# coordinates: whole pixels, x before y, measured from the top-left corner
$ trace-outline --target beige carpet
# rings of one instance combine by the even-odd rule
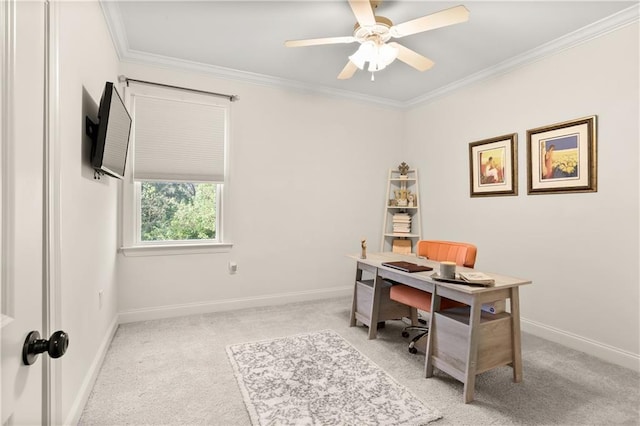
[[[250,419],[226,352],[228,345],[330,329],[335,331],[443,417],[432,425],[587,425],[640,424],[640,374],[524,333],[522,343],[524,379],[521,384],[512,383],[512,369],[503,367],[479,375],[476,382],[474,403],[464,405],[462,395],[463,385],[446,374],[436,371],[435,378],[422,378],[423,356],[408,354],[405,340],[400,335],[402,326],[401,322],[389,322],[378,334],[378,339],[369,341],[365,327],[348,327],[350,298],[323,301],[127,324],[120,326],[108,352],[95,386],[80,421],[84,425],[164,424],[181,425],[250,425]]]

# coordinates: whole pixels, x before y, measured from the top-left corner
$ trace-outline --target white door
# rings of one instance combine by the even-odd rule
[[[2,66],[0,72],[0,130],[2,135],[1,166],[1,250],[2,259],[1,284],[1,387],[2,404],[0,413],[3,425],[35,425],[43,423],[43,402],[45,355],[40,355],[34,365],[26,366],[22,360],[22,348],[27,335],[31,330],[43,331],[43,207],[44,61],[45,6],[43,1],[1,0],[0,5],[1,10],[0,35],[2,39]]]

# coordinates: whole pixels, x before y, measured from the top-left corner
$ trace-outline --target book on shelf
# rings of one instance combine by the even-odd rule
[[[460,271],[459,274],[461,279],[467,282],[475,284],[491,285],[495,283],[495,280],[488,275],[482,272],[472,271],[474,272],[468,271]]]
[[[410,229],[411,225],[410,223],[394,223],[392,226],[395,228],[405,228]]]
[[[488,313],[492,314],[496,314],[500,313],[505,312],[506,308],[506,300],[499,300],[492,302],[483,304],[481,307],[481,310]]]
[[[408,227],[393,227],[393,232],[396,233],[410,233],[411,231],[412,230]]]

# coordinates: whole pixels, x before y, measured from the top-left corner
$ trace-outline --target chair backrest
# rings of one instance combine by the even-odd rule
[[[417,252],[418,256],[423,256],[430,260],[439,261],[454,261],[458,265],[473,268],[475,264],[477,249],[475,245],[467,243],[446,241],[430,240],[422,240],[417,242]]]

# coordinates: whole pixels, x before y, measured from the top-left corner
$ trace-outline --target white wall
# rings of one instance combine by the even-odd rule
[[[534,284],[522,289],[523,329],[638,370],[639,343],[638,289],[638,25],[634,24],[537,62],[474,85],[405,112],[319,95],[216,79],[206,75],[123,63],[120,71],[129,77],[240,95],[240,102],[233,104],[231,163],[226,233],[234,245],[230,253],[175,256],[119,257],[119,310],[124,321],[277,303],[348,293],[354,266],[343,254],[357,251],[359,238],[365,235],[372,250],[379,246],[386,170],[404,160],[421,171],[423,237],[471,241],[479,246],[478,268],[533,279]],[[598,193],[526,195],[526,129],[595,114],[598,118]],[[519,134],[518,197],[469,198],[468,143],[512,132]],[[236,261],[240,272],[229,276],[226,263]],[[598,313],[600,305],[608,308],[606,316]]]
[[[97,2],[55,2],[58,18],[60,69],[59,123],[60,205],[60,264],[61,310],[60,327],[70,335],[69,351],[58,361],[62,363],[61,420],[75,424],[92,386],[91,380],[100,364],[104,345],[108,343],[115,328],[117,315],[116,272],[118,197],[118,181],[107,177],[95,181],[89,162],[90,143],[85,134],[85,115],[90,114],[95,122],[99,101],[106,81],[116,81],[119,62],[111,41],[100,6]],[[104,291],[100,307],[98,293]]]
[[[327,96],[212,78],[207,75],[122,63],[121,71],[126,77],[239,95],[240,101],[232,103],[231,124],[230,179],[225,188],[229,196],[225,211],[225,238],[235,244],[229,253],[136,257],[119,256],[119,306],[124,321],[213,310],[220,310],[347,294],[352,291],[353,263],[344,255],[359,252],[361,236],[367,238],[370,248],[379,247],[387,170],[401,162],[402,124],[403,112]],[[238,262],[238,274],[229,275],[228,261]]]
[[[534,284],[521,289],[523,329],[625,365],[638,370],[639,338],[639,186],[638,143],[639,139],[638,27],[637,23],[514,71],[474,85],[409,111],[406,118],[408,161],[420,168],[424,237],[474,242],[479,247],[476,268],[533,279]],[[572,194],[527,195],[527,151],[526,130],[594,114],[598,116],[598,189],[596,193]],[[518,133],[518,167],[519,195],[510,197],[469,198],[468,143],[514,132]]]

